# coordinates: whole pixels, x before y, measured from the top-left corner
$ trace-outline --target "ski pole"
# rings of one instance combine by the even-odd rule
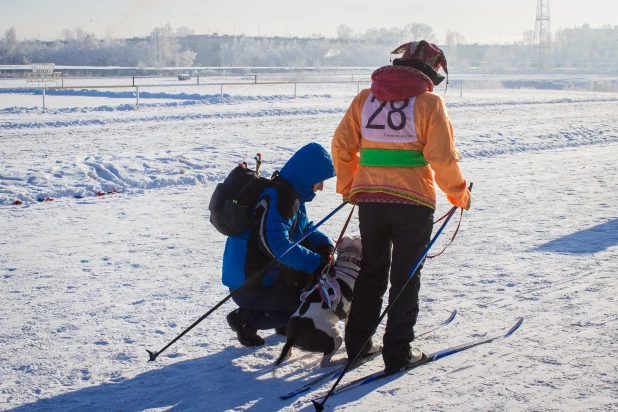
[[[356,205],[353,205],[349,215],[345,223],[336,243],[335,242],[334,250],[333,254],[329,256],[329,260],[328,265],[327,265],[322,273],[328,273],[329,270],[333,260],[334,254],[339,246],[343,238],[344,234],[353,215],[355,208]]]
[[[217,309],[234,296],[252,281],[258,277],[262,273],[285,255],[312,233],[320,226],[329,219],[348,203],[344,202],[331,212],[285,251],[278,257],[274,258],[253,274],[240,286],[228,295],[205,314],[196,321],[159,351],[153,351],[146,349],[149,355],[149,362],[154,361],[159,355],[183,336]]]
[[[438,238],[453,215],[458,208],[457,206],[453,206],[447,215],[445,220],[423,253],[409,273],[408,278],[404,285],[394,299],[389,303],[380,316],[373,330],[364,343],[360,346],[361,350],[358,351],[353,359],[347,362],[344,369],[325,397],[323,399],[321,403],[316,400],[311,400],[317,412],[323,411],[325,403],[334,391],[344,376],[350,368],[357,360],[362,350],[376,332],[378,327],[390,309],[397,300],[422,262],[437,239]],[[472,188],[472,184],[471,182],[469,189],[470,191]]]

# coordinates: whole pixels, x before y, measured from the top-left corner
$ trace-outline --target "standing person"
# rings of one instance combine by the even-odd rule
[[[455,147],[452,128],[443,99],[432,92],[434,85],[440,84],[445,77],[437,73],[441,67],[448,76],[446,57],[440,48],[425,41],[405,43],[390,54],[404,54],[390,65],[379,68],[372,75],[371,89],[362,90],[354,99],[335,132],[332,142],[332,151],[337,180],[337,192],[343,195],[344,200],[358,205],[363,257],[345,333],[346,350],[350,360],[360,352],[360,357],[379,350],[381,346],[370,341],[362,346],[377,324],[390,275],[390,301],[403,292],[389,312],[383,342],[383,358],[387,371],[398,370],[422,358],[422,351],[411,347],[419,308],[420,266],[404,289],[409,273],[428,246],[432,232],[434,211],[436,204],[434,180],[452,205],[468,209],[471,198],[458,164],[460,156]]]
[[[223,257],[222,282],[232,292],[274,258],[280,256],[305,234],[313,229],[313,223],[309,221],[305,207],[323,187],[323,181],[335,176],[331,155],[324,147],[316,143],[310,143],[297,151],[278,172],[273,175],[272,182],[260,195],[253,209],[253,219],[260,222],[236,236],[228,236]],[[264,346],[264,339],[257,334],[258,330],[275,328],[277,334],[284,335],[287,323],[300,304],[300,295],[303,287],[318,279],[334,250],[333,244],[325,234],[316,230],[282,257],[277,264],[271,266],[264,273],[244,287],[233,299],[239,307],[227,315],[227,322],[243,346]]]

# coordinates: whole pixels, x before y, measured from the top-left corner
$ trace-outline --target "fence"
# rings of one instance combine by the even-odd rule
[[[318,75],[304,74],[264,74],[262,75],[216,76],[208,76],[204,77],[196,76],[195,83],[184,81],[177,84],[139,84],[139,79],[152,79],[152,77],[143,77],[133,76],[126,78],[131,80],[131,85],[79,85],[65,86],[63,78],[58,78],[59,84],[55,86],[31,87],[27,86],[22,89],[40,89],[42,97],[42,110],[46,112],[46,94],[47,90],[104,89],[135,89],[135,108],[139,109],[140,95],[140,88],[155,87],[172,87],[219,86],[220,94],[220,103],[225,103],[224,96],[224,86],[278,85],[294,85],[294,98],[297,98],[297,84],[335,84],[348,83],[357,84],[357,94],[361,89],[361,85],[371,83],[369,74],[322,74]],[[463,93],[463,79],[460,83],[460,97]],[[221,81],[222,77],[230,81]],[[0,90],[15,90],[5,88]],[[42,79],[50,79],[43,76]],[[42,73],[51,73],[47,71]]]

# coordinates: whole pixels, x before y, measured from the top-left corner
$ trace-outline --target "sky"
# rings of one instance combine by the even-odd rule
[[[196,34],[210,34],[214,32],[233,35],[292,36],[306,37],[318,34],[334,38],[338,24],[343,24],[352,28],[355,33],[364,33],[367,29],[381,27],[403,27],[409,23],[425,23],[432,27],[440,40],[444,39],[447,30],[461,32],[470,43],[501,43],[519,40],[525,30],[534,30],[537,0],[506,1],[502,0],[442,0],[435,2],[412,0],[390,0],[382,7],[378,7],[378,2],[362,0],[314,0],[300,3],[287,0],[270,0],[266,1],[244,0],[225,1],[195,0],[166,1],[162,0],[108,0],[104,1],[40,0],[0,0],[0,34],[11,27],[15,27],[18,38],[49,40],[60,38],[61,29],[80,27],[100,37],[131,37],[148,35],[155,27],[169,23],[175,28],[186,26],[194,30]],[[551,30],[586,24],[596,27],[606,24],[618,25],[618,0],[550,0]]]

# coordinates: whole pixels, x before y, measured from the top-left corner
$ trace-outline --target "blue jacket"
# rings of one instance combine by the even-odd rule
[[[303,243],[310,248],[297,245],[282,257],[280,256],[305,234],[313,229],[314,225],[307,216],[305,202],[311,201],[315,196],[313,185],[335,176],[332,158],[324,147],[316,143],[310,143],[297,151],[288,161],[273,180],[274,184],[267,187],[260,196],[253,209],[254,218],[259,218],[259,223],[239,235],[227,238],[223,259],[222,281],[224,285],[235,290],[248,278],[262,268],[276,256],[281,264],[312,274],[323,262],[322,256],[310,250],[315,250],[322,243],[333,244],[328,237],[317,230],[310,234]],[[273,265],[247,287],[254,288],[273,284],[279,277],[279,263]]]

